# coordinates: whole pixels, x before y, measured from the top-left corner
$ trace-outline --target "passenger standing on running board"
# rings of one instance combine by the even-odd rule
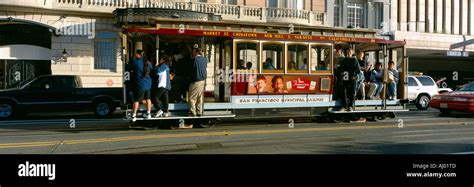
[[[158,63],[153,70],[153,84],[151,93],[152,95],[152,102],[158,112],[153,116],[156,118],[163,116],[164,117],[168,117],[170,114],[168,110],[169,102],[168,92],[171,88],[170,68],[169,67],[170,58],[167,54],[162,54]]]
[[[151,80],[150,73],[153,68],[151,64],[143,60],[142,55],[142,51],[137,49],[136,53],[132,68],[134,73],[133,77],[134,83],[134,94],[133,92],[134,98],[132,120],[133,122],[136,121],[136,116],[139,106],[139,102],[142,102],[144,98],[146,101],[147,112],[143,116],[144,118],[149,119],[151,118],[151,102],[150,98]]]
[[[203,96],[205,87],[205,83],[207,76],[207,64],[208,62],[206,58],[202,56],[202,52],[200,51],[199,47],[196,43],[192,52],[193,62],[193,69],[191,72],[190,79],[191,85],[190,83],[189,90],[190,109],[188,115],[193,117],[196,116],[202,116],[203,112],[203,100],[204,100]]]
[[[338,69],[339,74],[338,75],[340,79],[341,80],[342,80],[343,89],[342,94],[342,106],[348,111],[352,111],[354,103],[356,90],[355,91],[356,82],[358,78],[358,74],[361,73],[360,66],[358,60],[354,57],[352,56],[353,52],[353,48],[349,47],[344,50],[344,53],[345,57],[343,60],[341,64]]]

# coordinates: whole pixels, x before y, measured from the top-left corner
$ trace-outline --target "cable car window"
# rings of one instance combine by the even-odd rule
[[[283,73],[284,67],[283,53],[283,49],[284,45],[280,43],[263,43],[262,46],[262,72],[265,73]]]
[[[258,69],[258,44],[255,42],[240,42],[236,44],[236,56],[237,54],[236,62],[234,67],[238,70],[248,70],[257,71]]]
[[[327,45],[312,45],[311,48],[311,72],[314,73],[329,73],[331,72],[332,62],[332,50],[331,46]]]
[[[287,72],[290,73],[308,73],[308,46],[303,44],[289,44],[287,47]]]

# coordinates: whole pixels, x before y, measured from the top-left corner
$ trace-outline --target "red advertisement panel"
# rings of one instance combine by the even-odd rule
[[[323,93],[330,93],[331,87],[331,78],[328,76],[321,76],[299,75],[248,75],[247,93],[245,94],[252,95],[257,95],[290,94],[300,94]]]

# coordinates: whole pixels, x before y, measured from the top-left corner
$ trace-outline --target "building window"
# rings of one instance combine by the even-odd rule
[[[236,5],[237,5],[237,0],[221,0],[221,4]]]
[[[116,51],[115,34],[111,32],[104,32],[102,33],[97,33],[96,38],[94,44],[94,69],[101,70],[105,70],[116,71]]]
[[[362,28],[364,27],[363,22],[364,9],[362,3],[348,3],[347,10],[347,24],[348,26],[352,26],[356,28]]]
[[[300,10],[304,9],[305,1],[303,0],[288,0],[288,4],[287,8],[296,9]]]
[[[339,0],[335,0],[334,5],[334,26],[337,27],[341,26],[340,17],[340,4]]]
[[[383,25],[382,24],[384,21],[383,16],[384,18],[384,7],[383,3],[374,3],[375,11],[375,29],[382,29],[382,26],[383,26],[387,27],[383,29],[387,29],[388,25]]]
[[[275,8],[284,8],[297,9],[299,10],[304,9],[305,1],[306,0],[267,0],[267,3],[268,7]]]
[[[269,6],[267,7],[277,8],[278,6],[278,0],[268,0],[267,4]]]

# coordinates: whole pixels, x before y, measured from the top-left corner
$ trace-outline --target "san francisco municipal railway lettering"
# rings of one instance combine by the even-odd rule
[[[280,103],[283,101],[279,98],[264,98],[266,99],[259,98],[258,101],[260,103]]]
[[[306,102],[306,98],[286,98],[285,97],[284,102],[295,102],[302,103]]]
[[[323,102],[324,100],[324,98],[308,98],[308,102]]]
[[[238,100],[238,103],[243,103],[241,104],[250,103],[257,103],[257,99],[242,99]]]
[[[238,99],[234,101],[234,103],[239,104],[247,104],[266,103],[279,103],[283,102],[284,103],[298,103],[317,102],[324,102],[326,101],[325,98],[305,98],[302,97],[298,98],[283,98],[285,99],[277,98],[248,98]]]

